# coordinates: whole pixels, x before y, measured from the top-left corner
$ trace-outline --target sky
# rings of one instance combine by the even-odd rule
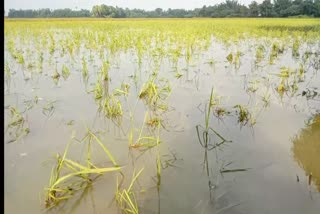
[[[189,9],[199,8],[205,5],[213,5],[219,3],[224,2],[224,0],[48,0],[5,0],[4,3],[6,14],[9,9],[36,9],[43,8],[58,9],[62,8],[81,9],[87,9],[91,10],[92,6],[95,5],[103,4],[133,9],[134,8],[149,10],[153,10],[156,8],[168,9],[169,8],[174,9],[178,8]],[[243,4],[247,5],[253,0],[239,0],[237,1]],[[257,0],[258,3],[262,2],[262,0]]]

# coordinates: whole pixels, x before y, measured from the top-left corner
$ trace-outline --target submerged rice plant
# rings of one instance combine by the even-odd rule
[[[210,96],[209,103],[206,107],[205,116],[205,124],[204,126],[200,125],[200,124],[196,126],[196,129],[198,140],[201,146],[209,150],[215,149],[216,148],[222,145],[227,142],[231,142],[222,137],[221,135],[212,128],[211,129],[210,124],[211,110],[213,105],[215,105],[215,101],[214,97],[213,88],[212,88]],[[217,143],[214,139],[213,142],[212,144],[211,142],[212,140],[210,136],[212,135],[217,137],[221,140],[218,142]],[[200,129],[202,129],[202,132],[200,132]]]
[[[133,172],[133,176],[129,185],[128,188],[122,188],[121,190],[121,186],[118,184],[118,180],[117,179],[117,183],[116,200],[117,204],[121,211],[121,213],[126,213],[124,214],[130,213],[135,214],[139,214],[139,208],[135,192],[133,190],[133,186],[135,182],[143,171],[143,167],[138,173]]]
[[[26,120],[22,114],[19,110],[11,106],[9,107],[10,115],[10,119],[7,125],[7,127],[6,131],[9,131],[9,135],[13,135],[13,139],[9,140],[7,143],[17,142],[18,141],[24,136],[28,135],[30,131]]]
[[[164,80],[165,81],[158,81],[158,83],[157,83],[155,78],[151,78],[153,79],[148,80],[143,86],[139,94],[139,98],[145,101],[145,104],[150,108],[154,110],[163,110],[165,109],[163,105],[164,105],[163,101],[167,99],[171,92],[171,88],[168,81]]]
[[[69,151],[70,145],[74,140],[73,138],[69,141],[64,152],[62,156],[58,154],[56,156],[56,165],[52,169],[48,187],[45,190],[45,207],[49,209],[54,207],[58,205],[62,202],[73,197],[76,192],[84,188],[86,184],[90,184],[96,177],[104,174],[110,172],[119,171],[121,168],[118,166],[110,152],[107,148],[97,136],[89,129],[87,129],[87,133],[84,138],[80,140],[80,143],[87,144],[87,155],[83,158],[84,164],[82,164],[67,158],[68,153]],[[105,167],[99,167],[95,164],[92,163],[92,147],[95,142],[109,159],[112,162],[113,166]]]
[[[68,67],[65,65],[63,65],[62,68],[62,78],[63,76],[64,80],[67,80],[70,75],[70,71]]]

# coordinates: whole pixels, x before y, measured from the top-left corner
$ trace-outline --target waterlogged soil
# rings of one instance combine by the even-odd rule
[[[107,173],[97,179],[88,187],[75,193],[73,197],[47,212],[44,205],[44,188],[48,187],[51,172],[56,154],[62,154],[72,135],[82,138],[86,132],[86,127],[100,132],[99,136],[115,158],[125,176],[125,182],[129,183],[133,172],[144,168],[134,188],[141,213],[282,213],[299,214],[304,213],[317,214],[320,209],[319,178],[320,157],[319,142],[319,112],[320,108],[319,43],[301,45],[300,54],[307,50],[315,52],[305,64],[303,80],[297,81],[295,93],[290,88],[282,94],[277,90],[281,79],[278,75],[284,66],[293,70],[299,69],[301,60],[293,57],[291,48],[286,48],[270,66],[267,56],[257,66],[254,45],[257,40],[249,39],[229,48],[213,39],[209,49],[192,56],[188,64],[183,56],[179,58],[178,71],[183,75],[179,78],[168,57],[162,59],[159,69],[155,69],[149,56],[143,57],[140,67],[136,56],[131,52],[122,52],[109,58],[110,64],[108,86],[110,92],[120,87],[123,82],[130,86],[128,98],[120,97],[123,113],[120,127],[98,111],[98,105],[92,92],[102,63],[97,54],[92,53],[92,61],[88,52],[84,47],[74,55],[74,61],[67,57],[60,57],[58,53],[52,59],[52,64],[45,60],[42,73],[18,64],[6,50],[5,59],[9,64],[12,75],[5,87],[5,125],[9,123],[11,117],[9,113],[10,105],[19,110],[25,118],[25,124],[31,132],[14,142],[14,129],[5,130],[5,213],[116,213],[120,212],[114,199],[119,172]],[[135,139],[139,134],[148,108],[138,96],[144,84],[155,75],[158,80],[163,79],[168,81],[171,91],[166,101],[168,110],[158,114],[162,121],[160,133],[161,143],[158,148],[142,149],[128,147],[128,136],[130,128],[129,110],[134,113]],[[205,127],[205,116],[212,88],[215,95],[222,97],[218,105],[231,113],[220,117],[214,115],[215,105],[210,113],[209,126],[229,141],[214,149],[205,148],[201,144],[203,128],[199,128],[199,138],[196,129],[197,124]],[[246,106],[252,115],[251,122],[240,124],[235,105]],[[76,161],[80,160],[86,149],[81,143],[74,143],[70,148],[69,158]],[[96,147],[93,151],[95,163],[101,166],[111,166],[104,153]],[[70,75],[67,79],[61,78],[55,83],[51,76],[56,67],[60,75],[63,63],[70,69]],[[237,67],[226,59],[229,53],[241,50],[240,63]],[[81,59],[84,55],[88,61],[89,78],[87,82],[83,79]],[[159,148],[162,167],[160,177],[157,177],[157,152]],[[218,136],[210,132],[210,142],[218,141]],[[145,123],[143,134],[154,133],[149,128]],[[310,90],[318,93],[313,97]],[[262,100],[269,96],[268,102]]]

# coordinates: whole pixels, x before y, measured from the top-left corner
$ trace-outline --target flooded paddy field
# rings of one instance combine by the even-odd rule
[[[320,208],[320,19],[314,19],[97,19],[7,19],[5,23],[5,107],[5,213],[208,213],[318,213]]]

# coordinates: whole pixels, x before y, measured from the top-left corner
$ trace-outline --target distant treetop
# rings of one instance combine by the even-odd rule
[[[20,10],[10,9],[8,15],[9,18],[47,18],[52,17],[56,18],[71,17],[98,17],[105,18],[103,17],[118,18],[180,18],[203,17],[278,17],[303,16],[320,17],[320,0],[272,0],[265,0],[260,4],[255,1],[252,2],[247,6],[241,4],[236,0],[226,0],[225,2],[211,6],[204,5],[202,8],[196,8],[192,10],[178,9],[172,9],[164,10],[160,8],[150,11],[139,9],[132,9],[109,6],[104,4],[100,5],[94,5],[91,11],[84,9],[79,10],[63,9],[58,9],[52,10],[48,8],[35,10],[27,9],[29,10]]]

